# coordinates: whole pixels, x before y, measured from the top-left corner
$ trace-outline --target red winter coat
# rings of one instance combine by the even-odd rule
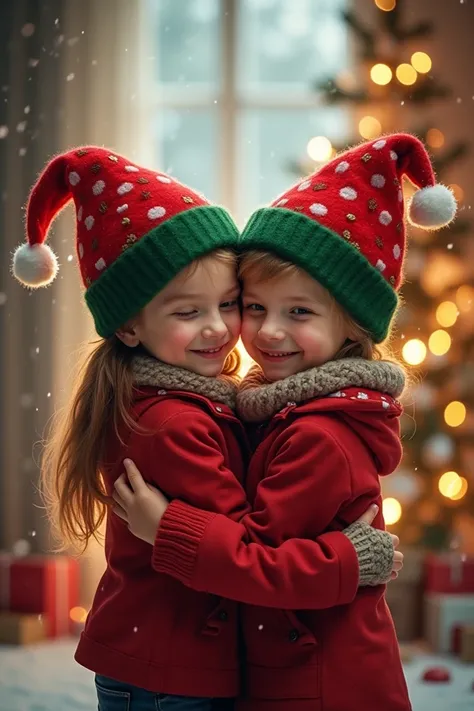
[[[168,508],[157,535],[153,562],[158,570],[167,570],[196,589],[212,591],[224,596],[240,598],[245,579],[242,573],[246,537],[276,546],[296,535],[313,540],[324,532],[339,531],[360,516],[372,502],[381,503],[379,476],[391,473],[399,463],[402,451],[399,436],[400,404],[376,392],[347,389],[341,397],[315,399],[298,406],[290,405],[273,417],[251,461],[246,488],[253,511],[237,524],[225,518],[191,510],[183,504],[174,501]],[[294,612],[249,606],[243,608],[243,626],[246,649],[246,694],[236,703],[239,711],[409,711],[410,706],[393,623],[385,601],[385,586],[361,588],[351,604],[340,604],[325,610]],[[374,523],[379,529],[385,526],[380,513]]]
[[[233,697],[240,692],[237,615],[236,604],[202,592],[196,592],[170,576],[157,573],[151,566],[152,550],[149,545],[134,537],[120,518],[111,513],[107,519],[105,552],[107,564],[76,652],[76,661],[95,672],[156,692],[190,696]],[[147,481],[159,487],[171,498],[177,497],[199,508],[223,514],[238,520],[250,510],[243,487],[245,440],[244,427],[229,408],[199,395],[146,388],[137,393],[132,415],[147,432],[122,433],[124,446],[115,435],[110,443],[106,467],[106,487],[111,495],[115,479],[122,473],[124,457],[133,459]],[[357,590],[358,570],[356,552],[342,533],[328,533],[318,541],[288,541],[279,550],[258,546],[248,547],[253,556],[251,569],[247,573],[247,589],[241,598],[252,604],[300,608],[335,604],[352,600]],[[186,559],[179,561],[186,569]]]

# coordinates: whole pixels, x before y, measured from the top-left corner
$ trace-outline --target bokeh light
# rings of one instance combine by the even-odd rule
[[[396,0],[375,0],[375,4],[379,9],[387,12],[392,10],[395,8],[396,4]]]
[[[438,305],[436,312],[436,319],[440,325],[446,328],[450,327],[454,325],[457,319],[459,314],[457,305],[453,302],[449,301],[445,301]]]
[[[449,187],[452,191],[458,203],[463,201],[464,197],[464,191],[460,185],[456,184],[450,184]]]
[[[468,482],[466,478],[464,477],[460,477],[461,486],[458,492],[450,497],[451,499],[455,501],[459,500],[463,498],[467,492],[468,488]]]
[[[474,301],[474,288],[468,285],[462,285],[457,289],[456,294],[456,302],[459,309],[462,313],[468,313],[472,308]]]
[[[451,427],[457,427],[463,424],[465,420],[466,416],[466,408],[463,402],[457,401],[453,401],[447,405],[444,411],[444,418],[447,425]]]
[[[461,478],[457,472],[453,471],[448,471],[443,474],[440,478],[438,483],[438,487],[441,494],[447,498],[451,498],[459,493],[462,487]]]
[[[333,149],[329,139],[323,136],[315,136],[308,142],[307,149],[308,154],[311,159],[318,162],[323,162],[327,161],[331,158]]]
[[[370,74],[372,80],[375,84],[382,85],[387,85],[391,80],[393,75],[392,71],[388,65],[381,63],[379,63],[374,65],[371,69]]]
[[[439,129],[435,128],[432,128],[427,131],[426,137],[426,141],[428,145],[432,148],[439,148],[443,146],[445,142],[445,138],[443,133]]]
[[[420,73],[427,73],[431,70],[432,66],[432,61],[428,54],[424,52],[418,51],[412,55],[411,59],[411,63],[415,70]]]
[[[434,355],[439,356],[445,355],[449,350],[451,346],[451,337],[447,331],[440,329],[432,333],[429,339],[428,345],[430,350]]]
[[[74,622],[81,623],[85,622],[88,613],[86,609],[82,607],[79,606],[71,608],[69,615],[70,619]]]
[[[418,365],[422,363],[426,357],[427,352],[426,345],[419,339],[411,339],[404,344],[402,351],[402,354],[404,361],[410,365]]]
[[[402,513],[402,508],[400,502],[396,499],[392,497],[389,497],[383,500],[383,515],[386,525],[392,525],[399,521],[401,517]]]
[[[398,66],[396,70],[396,75],[399,82],[404,85],[413,85],[416,81],[417,77],[417,73],[411,64],[403,63]]]
[[[376,137],[380,135],[382,128],[380,122],[375,118],[371,116],[365,116],[360,120],[359,125],[359,132],[362,137],[368,140]]]

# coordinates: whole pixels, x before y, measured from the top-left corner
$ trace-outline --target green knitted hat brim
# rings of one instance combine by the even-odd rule
[[[261,250],[275,253],[283,259],[298,266],[323,285],[360,326],[368,330],[377,344],[386,338],[398,302],[397,294],[380,273],[352,244],[331,230],[305,215],[283,208],[262,208],[253,213],[240,238],[240,250]]]
[[[237,249],[239,236],[238,229],[230,216],[224,209],[216,206],[201,206],[184,211],[155,227],[122,253],[85,292],[85,300],[93,316],[97,333],[106,339],[137,313],[184,268],[198,258],[220,248]]]

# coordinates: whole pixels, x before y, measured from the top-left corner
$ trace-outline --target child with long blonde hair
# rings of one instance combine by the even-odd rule
[[[243,487],[248,450],[244,428],[235,414],[239,357],[234,349],[240,333],[239,287],[236,272],[237,229],[227,212],[166,174],[143,168],[110,150],[88,146],[59,155],[50,162],[34,187],[27,208],[27,242],[14,253],[14,274],[32,288],[48,284],[58,272],[55,256],[45,242],[52,219],[73,198],[77,223],[76,247],[86,300],[101,339],[85,362],[68,412],[57,424],[47,447],[43,470],[45,489],[52,516],[65,540],[85,546],[106,519],[105,549],[107,568],[100,582],[76,654],[77,661],[95,672],[100,711],[121,707],[136,711],[159,708],[186,711],[209,711],[212,699],[236,696],[239,690],[238,636],[236,603],[188,588],[170,576],[154,571],[149,546],[133,536],[120,518],[110,513],[114,483],[122,470],[124,457],[133,457],[152,484],[162,487],[169,496],[238,520],[250,511]],[[251,604],[298,607],[317,607],[353,598],[359,584],[372,584],[389,577],[394,558],[391,538],[360,522],[343,533],[331,534],[316,542],[292,540],[277,550],[259,545],[242,599]],[[373,542],[384,552],[380,561],[366,551]]]
[[[384,343],[389,334],[401,283],[405,248],[404,205],[401,181],[405,175],[419,188],[410,205],[409,217],[416,225],[434,230],[453,219],[457,206],[450,190],[436,183],[425,147],[414,136],[399,134],[358,146],[339,156],[315,174],[293,186],[268,207],[256,211],[242,233],[240,275],[243,285],[242,342],[257,364],[244,379],[236,402],[242,420],[261,425],[260,441],[250,463],[246,481],[247,495],[253,510],[242,519],[240,541],[234,522],[174,501],[168,504],[158,492],[147,489],[135,467],[127,465],[134,492],[128,491],[122,478],[116,482],[118,510],[138,537],[153,543],[153,563],[156,571],[165,571],[188,585],[227,596],[241,582],[242,548],[246,540],[279,546],[298,536],[314,541],[353,522],[370,503],[381,504],[380,478],[394,472],[402,456],[399,423],[404,376],[403,368],[386,358]],[[324,609],[280,610],[244,605],[242,612],[247,687],[235,707],[240,711],[407,711],[410,707],[395,631],[385,599],[385,586],[361,587],[353,600]],[[382,512],[373,524],[383,530]]]

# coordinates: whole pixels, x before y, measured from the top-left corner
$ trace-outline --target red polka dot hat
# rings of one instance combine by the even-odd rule
[[[409,205],[408,218],[412,224],[427,229],[436,229],[449,223],[456,214],[456,203],[451,191],[443,185],[436,184],[433,169],[424,145],[414,135],[394,134],[355,147],[338,156],[313,175],[295,185],[277,199],[268,207],[257,210],[250,219],[241,237],[240,247],[273,252],[304,269],[331,292],[344,309],[380,343],[386,338],[398,302],[397,293],[401,285],[403,261],[406,247],[406,236],[404,220],[404,202],[401,181],[404,175],[418,188]]]
[[[64,206],[73,199],[76,211],[76,250],[85,292],[86,302],[94,318],[96,329],[100,336],[108,337],[149,302],[167,283],[192,261],[218,248],[238,246],[238,230],[230,216],[223,208],[212,205],[203,196],[161,172],[143,168],[110,150],[92,146],[72,150],[56,157],[48,164],[31,191],[27,207],[27,242],[16,249],[13,262],[13,274],[25,285],[34,288],[47,285],[53,281],[58,271],[57,257],[45,242],[51,223]]]

